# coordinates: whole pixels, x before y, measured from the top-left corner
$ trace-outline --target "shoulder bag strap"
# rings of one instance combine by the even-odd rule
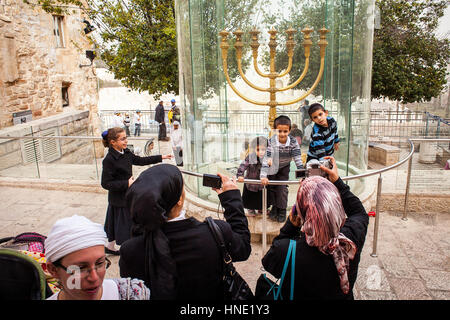
[[[290,242],[291,245],[292,243],[292,251],[291,270],[291,277],[290,296],[290,300],[293,300],[294,296],[294,288],[295,270],[295,261],[296,245],[296,241],[291,239]]]
[[[223,259],[225,264],[228,265],[232,262],[231,256],[229,254],[227,249],[226,248],[221,229],[219,227],[213,220],[211,217],[208,217],[205,219],[212,233],[217,244],[222,252]]]
[[[283,282],[287,269],[290,259],[291,261],[291,277],[290,296],[290,300],[293,300],[294,288],[295,266],[295,257],[296,245],[296,241],[291,239],[289,245],[288,251],[286,257],[282,273],[279,284],[278,289],[274,296],[275,300],[278,300],[278,298],[282,299],[281,292],[281,290]]]

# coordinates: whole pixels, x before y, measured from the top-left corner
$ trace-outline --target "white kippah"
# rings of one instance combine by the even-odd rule
[[[45,254],[48,261],[53,262],[73,252],[83,249],[98,245],[106,245],[107,238],[102,225],[93,222],[83,216],[74,215],[74,216],[58,220],[53,226],[45,241]]]

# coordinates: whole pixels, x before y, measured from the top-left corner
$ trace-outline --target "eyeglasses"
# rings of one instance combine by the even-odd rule
[[[110,267],[111,263],[111,261],[107,258],[105,258],[105,259],[96,263],[93,268],[89,268],[85,266],[72,265],[68,267],[63,266],[60,262],[57,261],[53,262],[54,265],[61,268],[67,272],[68,274],[73,275],[77,274],[77,273],[83,278],[87,277],[89,275],[94,268],[96,272],[104,271]]]

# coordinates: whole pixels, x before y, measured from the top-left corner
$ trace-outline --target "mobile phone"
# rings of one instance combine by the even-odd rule
[[[207,174],[203,174],[203,186],[210,187],[216,189],[220,189],[222,185],[222,181],[221,177],[217,175]]]

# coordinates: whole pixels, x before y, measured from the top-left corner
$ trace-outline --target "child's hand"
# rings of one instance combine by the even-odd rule
[[[272,158],[269,158],[267,161],[268,166],[272,166]]]
[[[339,142],[334,144],[334,149],[337,151],[339,148],[340,143]]]
[[[268,178],[261,178],[261,184],[264,186],[268,185],[269,181]]]
[[[244,177],[243,176],[239,176],[238,178],[238,182],[244,182]]]
[[[167,154],[169,155],[162,155],[162,159],[170,159],[174,156],[171,154]]]

